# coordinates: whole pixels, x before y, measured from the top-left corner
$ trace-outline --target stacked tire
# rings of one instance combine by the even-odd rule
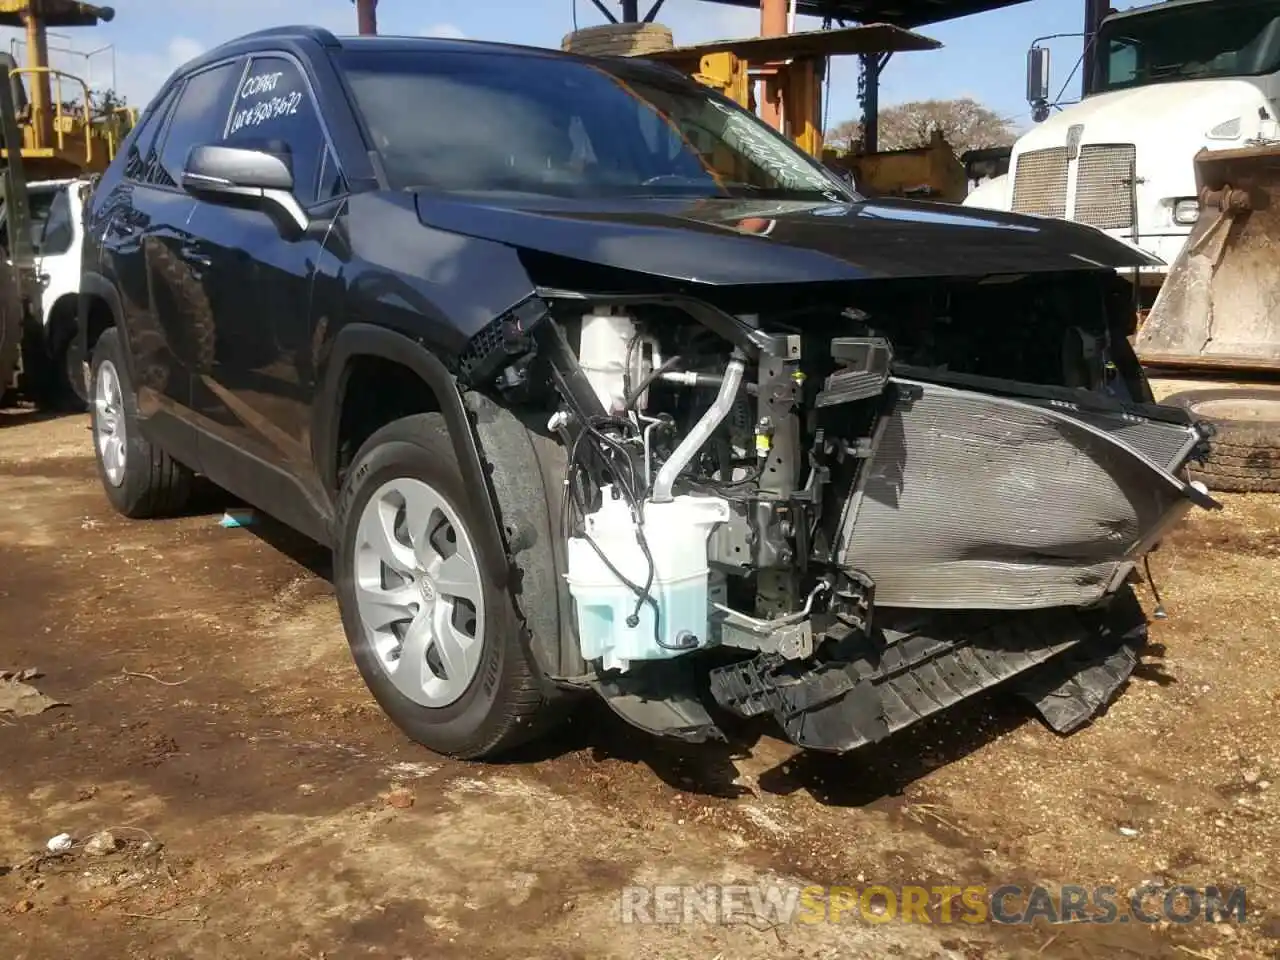
[[[594,57],[621,56],[640,56],[674,48],[672,31],[666,26],[650,23],[617,23],[584,28],[566,35],[562,40],[562,49],[567,52]]]
[[[1215,432],[1210,442],[1210,453],[1203,463],[1189,465],[1191,479],[1202,481],[1211,491],[1280,493],[1280,389],[1261,387],[1232,387],[1207,385],[1202,389],[1191,389],[1165,396],[1161,403],[1186,407],[1196,419],[1211,423]]]

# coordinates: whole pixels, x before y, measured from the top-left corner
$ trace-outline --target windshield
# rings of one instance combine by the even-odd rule
[[[695,83],[648,65],[628,63],[605,67],[566,58],[462,52],[348,51],[343,67],[393,187],[458,192],[511,192],[570,197],[750,196],[763,198],[849,200],[855,195],[820,166],[750,114]]]
[[[1230,4],[1205,2],[1154,10],[1137,16],[1121,17],[1102,25],[1098,46],[1100,65],[1095,93],[1180,80],[1264,75],[1280,69],[1280,0],[1240,0]]]

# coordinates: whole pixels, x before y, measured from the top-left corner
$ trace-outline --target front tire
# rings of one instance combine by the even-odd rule
[[[193,473],[144,437],[140,428],[135,394],[124,359],[117,329],[111,328],[103,332],[94,349],[91,379],[91,417],[95,456],[105,493],[115,509],[127,517],[138,519],[172,515],[181,511],[190,499]]]
[[[432,413],[409,416],[381,428],[363,445],[347,475],[338,503],[335,578],[344,627],[355,663],[373,696],[395,724],[413,740],[439,753],[469,759],[490,757],[528,741],[545,727],[552,714],[522,640],[523,624],[511,592],[495,586],[486,571],[507,558],[490,556],[477,532],[485,520],[475,503],[485,492],[466,489],[442,415]]]

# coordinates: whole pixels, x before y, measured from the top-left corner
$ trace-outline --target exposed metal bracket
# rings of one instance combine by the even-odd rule
[[[712,631],[722,645],[767,653],[774,653],[788,660],[804,659],[812,655],[814,647],[810,615],[816,598],[830,589],[829,583],[823,579],[811,590],[802,609],[796,613],[770,620],[759,619],[742,613],[717,602],[713,602]]]
[[[766,653],[774,653],[788,660],[801,660],[813,654],[813,640],[811,624],[808,620],[780,627],[768,633],[758,633],[726,620],[719,625],[719,642],[724,646]]]
[[[653,5],[645,16],[643,21],[646,23],[652,23],[666,0],[655,0]]]
[[[593,4],[607,19],[611,24],[615,24],[619,22],[617,18],[613,14],[600,0],[590,0]]]

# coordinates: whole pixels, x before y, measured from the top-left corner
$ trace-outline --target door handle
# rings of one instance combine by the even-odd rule
[[[200,253],[196,247],[184,246],[180,248],[181,259],[189,265],[202,268],[210,268],[213,262],[212,258],[205,254]]]

